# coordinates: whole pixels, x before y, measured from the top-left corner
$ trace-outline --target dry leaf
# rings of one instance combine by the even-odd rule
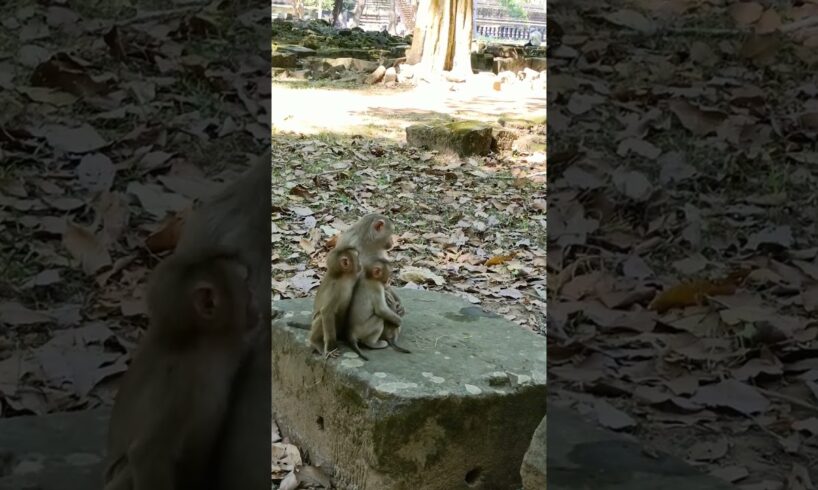
[[[805,310],[810,313],[814,312],[818,310],[818,285],[811,285],[804,291],[802,291],[801,296],[802,302]]]
[[[627,27],[640,32],[649,34],[655,32],[655,24],[640,13],[629,9],[623,9],[607,15],[603,18],[616,25]]]
[[[45,103],[60,107],[64,106],[68,106],[74,103],[78,98],[74,95],[49,88],[20,86],[16,88],[19,92],[23,93],[30,99],[36,102]]]
[[[755,27],[756,33],[761,34],[771,33],[779,29],[782,24],[780,15],[773,9],[769,9],[762,14]]]
[[[60,151],[72,153],[85,153],[101,149],[108,144],[99,134],[94,128],[87,124],[84,124],[76,128],[70,128],[66,126],[58,125],[51,125],[44,128],[46,138],[50,146]]]
[[[736,23],[740,26],[746,26],[758,21],[764,10],[763,6],[755,2],[743,2],[740,1],[733,3],[728,7],[728,11]]]
[[[431,282],[438,286],[445,284],[445,281],[443,277],[434,273],[429,269],[411,266],[407,266],[402,269],[400,273],[400,279],[406,282],[410,282],[418,284],[423,284],[429,282]]]
[[[782,42],[781,36],[775,35],[776,33],[770,34],[753,34],[747,38],[741,48],[739,53],[742,57],[750,60],[760,65],[766,65],[773,61],[779,53]]]
[[[58,269],[51,269],[40,272],[28,281],[21,287],[24,289],[30,289],[30,288],[47,286],[61,282],[60,274]]]
[[[191,200],[177,194],[165,193],[159,185],[151,184],[144,184],[136,181],[132,181],[127,188],[128,193],[136,196],[142,206],[147,212],[160,219],[164,219],[169,212],[179,212],[191,206]]]
[[[669,102],[670,109],[677,117],[682,125],[691,132],[695,136],[704,136],[714,132],[725,119],[725,115],[716,111],[707,111],[699,109],[683,99],[674,99]]]
[[[720,408],[729,408],[743,414],[752,415],[762,413],[769,407],[770,403],[756,388],[736,380],[727,380],[718,383],[702,386],[690,400],[709,407]]]
[[[93,275],[102,268],[111,265],[111,259],[104,240],[88,230],[69,221],[64,232],[62,242],[65,247],[77,261],[79,261],[84,272],[89,275]]]
[[[32,310],[19,303],[7,301],[0,303],[0,323],[13,326],[26,325],[51,322],[54,318],[48,313]]]
[[[719,280],[699,280],[681,283],[665,290],[658,294],[649,304],[648,308],[661,313],[672,308],[681,308],[701,304],[707,296],[733,295],[737,287],[749,271],[739,271]]]
[[[489,266],[501,265],[511,260],[515,257],[516,253],[513,252],[508,255],[502,255],[494,256],[490,258],[486,261],[484,265]]]
[[[640,280],[653,276],[653,271],[643,259],[636,255],[630,255],[623,264],[623,274],[628,277]]]
[[[149,250],[154,253],[160,253],[169,250],[175,249],[184,227],[185,221],[190,210],[189,208],[165,219],[159,229],[153,233],[146,239],[145,243]]]
[[[635,201],[640,202],[647,200],[653,192],[653,187],[650,182],[644,174],[640,172],[627,170],[622,167],[618,167],[614,172],[612,176],[612,182],[615,188],[622,194]]]
[[[594,411],[601,426],[615,430],[620,430],[636,426],[636,422],[626,413],[616,408],[606,401],[602,400],[596,400],[594,403]]]

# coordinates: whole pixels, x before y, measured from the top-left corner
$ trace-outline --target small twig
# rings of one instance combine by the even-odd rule
[[[759,387],[755,387],[758,391],[766,395],[786,401],[805,409],[813,411],[818,413],[818,406],[792,396]]]
[[[340,173],[351,169],[349,168],[344,168],[342,169],[335,169],[322,172],[314,174],[307,175],[306,177],[310,178],[314,178],[322,176]]]
[[[783,445],[785,439],[768,428],[763,425],[757,418],[752,416],[748,414],[744,414],[747,418],[753,422],[761,431],[776,439],[779,443]]]
[[[783,25],[780,29],[780,31],[786,33],[795,31],[803,28],[817,26],[818,24],[818,16],[812,16],[800,20]]]

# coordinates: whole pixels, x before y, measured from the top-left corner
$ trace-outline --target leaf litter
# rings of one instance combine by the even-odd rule
[[[0,185],[0,229],[3,235],[3,280],[0,284],[0,410],[3,417],[88,409],[113,404],[113,384],[125,370],[147,324],[143,295],[149,270],[175,245],[187,208],[242,172],[269,143],[269,106],[263,102],[269,98],[269,60],[247,49],[236,52],[237,38],[266,38],[269,31],[269,8],[243,12],[243,22],[237,22],[234,2],[216,1],[163,12],[109,7],[105,2],[23,2],[4,19],[0,31],[5,55],[0,65],[3,108],[0,118],[0,158],[4,162]],[[191,19],[204,9],[223,29],[190,32]],[[220,121],[218,131],[208,126],[210,120]],[[251,77],[260,83],[242,86]],[[187,51],[195,42],[196,54]]]
[[[805,76],[818,63],[814,5],[747,2],[702,2],[683,6],[684,16],[668,15],[672,5],[629,2],[613,4],[589,0],[569,11],[556,5],[549,14],[549,106],[551,165],[549,180],[549,389],[555,403],[567,404],[596,417],[601,425],[635,434],[648,445],[675,455],[745,490],[768,488],[813,488],[818,447],[814,433],[818,404],[815,353],[818,346],[818,254],[815,249],[814,152],[816,90]],[[772,70],[778,78],[760,77],[760,70]],[[664,36],[645,36],[657,28]]]

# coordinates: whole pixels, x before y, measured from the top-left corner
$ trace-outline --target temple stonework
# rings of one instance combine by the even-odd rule
[[[527,16],[520,18],[512,17],[508,9],[497,0],[475,0],[475,32],[478,36],[504,40],[527,40],[531,30],[539,30],[544,36],[546,23],[546,9],[544,4],[523,4],[522,8]],[[368,0],[361,16],[361,27],[367,30],[380,30],[389,28],[391,19],[393,0]],[[417,7],[417,2],[412,0],[395,0],[397,15],[406,33],[410,33],[414,26]]]
[[[519,18],[511,16],[508,8],[503,6],[499,0],[475,0],[475,35],[479,37],[507,41],[527,41],[532,30],[537,30],[542,34],[541,38],[545,39],[546,21],[546,10],[545,3],[523,3],[522,8],[526,15]],[[366,30],[389,30],[401,35],[411,33],[414,27],[418,0],[366,0],[360,19],[360,27]],[[272,0],[274,4],[292,4],[292,0]],[[325,5],[331,7],[331,0],[326,0]]]

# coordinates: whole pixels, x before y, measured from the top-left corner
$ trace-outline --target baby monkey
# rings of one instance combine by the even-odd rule
[[[341,234],[336,244],[337,248],[353,247],[358,250],[361,264],[366,264],[375,259],[388,260],[385,252],[393,247],[393,226],[391,220],[385,215],[378,213],[370,213],[361,218],[347,230]],[[399,299],[390,286],[385,291],[386,300],[392,310],[402,317],[406,313]]]
[[[359,341],[371,349],[382,349],[389,345],[401,352],[411,352],[397,345],[397,340],[402,318],[390,308],[386,300],[385,291],[389,284],[391,269],[389,262],[383,259],[371,259],[364,266],[363,276],[358,280],[354,290],[348,316],[348,324],[347,339],[352,349],[364,360],[369,360],[359,349]]]
[[[167,490],[185,488],[204,488],[213,452],[229,406],[230,391],[236,373],[243,362],[259,329],[259,315],[248,281],[249,270],[232,254],[201,252],[197,254],[174,254],[160,264],[150,278],[147,299],[150,325],[120,386],[111,415],[108,438],[108,462],[105,472],[105,490]]]
[[[343,327],[352,297],[355,284],[360,270],[359,253],[354,247],[336,247],[327,254],[327,271],[319,286],[314,304],[312,323],[310,329],[309,342],[315,351],[322,353],[326,358],[338,356],[337,345],[338,329]]]

